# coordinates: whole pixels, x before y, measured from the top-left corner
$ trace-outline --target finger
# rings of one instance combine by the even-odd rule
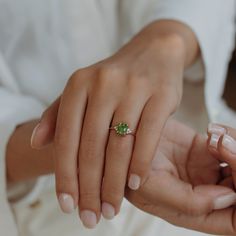
[[[80,136],[84,113],[87,101],[87,93],[85,89],[84,85],[79,78],[73,77],[68,83],[61,99],[61,103],[59,108],[56,129],[54,141],[53,145],[54,145],[55,172],[56,182],[56,188],[57,194],[61,208],[65,213],[71,213],[78,203],[78,187],[77,164],[77,157],[78,147],[80,140]]]
[[[152,161],[154,157],[157,146],[163,129],[167,120],[173,111],[172,102],[170,101],[165,101],[156,97],[152,97],[145,106],[140,121],[136,135],[135,144],[130,167],[129,174],[129,186],[132,190],[132,185],[139,180],[139,184],[135,184],[137,185],[135,189],[138,189],[140,184],[144,182]]]
[[[112,219],[119,211],[120,207],[124,194],[128,171],[132,154],[134,139],[134,135],[119,136],[115,130],[111,130],[107,147],[105,168],[103,184],[102,193],[102,201],[103,203],[102,208],[103,216],[108,219]],[[144,105],[147,99],[144,94],[140,95],[136,95],[131,93],[126,100],[122,102],[115,112],[112,124],[112,128],[113,127],[123,122],[128,124],[130,129],[134,132],[137,126]],[[139,101],[137,104],[137,100]]]
[[[31,147],[36,149],[40,149],[51,143],[53,140],[55,133],[56,124],[59,106],[61,97],[60,97],[55,101],[54,101],[52,105],[44,112],[38,124],[34,129],[31,139]]]
[[[81,141],[79,149],[79,174],[80,196],[80,216],[83,223],[86,227],[90,228],[94,228],[98,222],[100,218],[101,210],[101,187],[102,183],[104,162],[105,156],[105,152],[109,131],[109,127],[111,122],[115,107],[114,103],[111,99],[107,101],[107,96],[100,93],[98,96],[95,92],[89,99],[85,117],[84,121]]]
[[[216,235],[235,235],[236,231],[235,226],[236,220],[235,211],[234,207],[227,208],[220,210],[213,210],[208,213],[197,216],[192,213],[196,210],[192,209],[187,210],[187,212],[193,212],[190,214],[186,214],[182,211],[176,210],[176,208],[172,208],[164,205],[158,202],[159,199],[155,199],[158,200],[154,202],[148,200],[146,196],[139,191],[132,191],[128,190],[126,195],[129,201],[137,207],[149,213],[159,217],[167,221],[172,224],[189,229],[190,229]],[[184,195],[187,197],[183,199],[184,202],[189,195]],[[221,195],[224,191],[228,191],[222,189],[222,193],[220,189]],[[208,189],[206,189],[206,193],[208,194]],[[171,194],[169,193],[167,197]],[[176,195],[172,193],[172,195]],[[212,186],[209,187],[212,188]]]
[[[210,185],[201,185],[193,187],[193,186],[178,179],[170,173],[165,172],[160,170],[158,174],[152,179],[147,181],[143,187],[140,190],[139,194],[145,199],[151,203],[155,206],[165,206],[188,216],[203,216],[210,213],[215,210],[224,209],[230,206],[236,202],[236,195],[233,190],[227,187],[222,186]],[[128,198],[132,193],[133,192],[128,192]]]

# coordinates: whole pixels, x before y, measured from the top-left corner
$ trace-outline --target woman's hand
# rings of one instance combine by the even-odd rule
[[[171,223],[183,227],[216,235],[236,235],[236,211],[234,205],[236,202],[236,192],[235,194],[231,173],[228,167],[221,167],[220,162],[209,153],[209,140],[203,136],[195,134],[193,130],[175,121],[168,121],[165,128],[161,139],[147,179],[143,186],[138,191],[134,191],[127,189],[127,197],[134,205],[147,212],[162,218]],[[230,160],[234,152],[225,149],[219,144],[221,151],[218,149],[221,160],[228,161],[233,171],[236,164],[236,160]],[[236,147],[230,141],[225,141],[228,147]],[[228,129],[230,135],[235,135],[235,131]]]
[[[182,82],[184,68],[193,62],[198,53],[198,46],[194,35],[191,30],[184,25],[173,21],[159,21],[148,26],[118,52],[113,56],[90,67],[79,70],[72,75],[62,95],[44,114],[33,135],[32,146],[37,148],[53,140],[55,159],[56,189],[61,208],[65,212],[71,212],[79,202],[80,216],[85,226],[92,228],[98,223],[101,210],[104,217],[110,219],[114,217],[119,211],[127,179],[130,188],[136,190],[145,182],[161,133],[167,119],[177,108],[180,102],[182,94]],[[113,127],[121,122],[126,122],[136,136],[129,135],[122,137],[116,134],[114,130],[109,131],[109,127]]]

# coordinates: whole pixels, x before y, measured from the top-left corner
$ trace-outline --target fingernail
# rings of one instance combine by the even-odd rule
[[[213,209],[216,210],[224,209],[229,207],[235,204],[236,202],[236,194],[234,193],[230,193],[230,194],[223,196],[218,197],[214,202],[214,204]]]
[[[222,135],[226,133],[226,129],[216,124],[210,123],[208,126],[208,132],[212,134],[215,134]]]
[[[115,210],[113,206],[111,204],[104,202],[102,205],[102,214],[104,218],[110,220],[114,218],[115,216]]]
[[[216,134],[212,134],[210,139],[209,146],[213,148],[217,149],[218,145],[218,142],[220,138],[220,135]]]
[[[63,212],[69,214],[73,212],[75,208],[74,200],[73,200],[72,196],[71,196],[68,194],[60,194],[58,198],[61,209]]]
[[[232,154],[236,154],[236,140],[234,140],[231,136],[227,135],[224,135],[223,137],[222,144],[224,147],[226,149],[232,153]]]
[[[34,129],[31,136],[31,147],[34,148],[35,148],[34,143],[35,137],[39,128],[40,124],[39,122]]]
[[[97,218],[95,213],[89,210],[83,210],[80,215],[81,220],[84,226],[87,228],[91,229],[96,227],[97,223]]]
[[[138,190],[140,186],[141,182],[141,178],[137,175],[135,174],[131,174],[129,180],[128,185],[130,189],[134,190]]]

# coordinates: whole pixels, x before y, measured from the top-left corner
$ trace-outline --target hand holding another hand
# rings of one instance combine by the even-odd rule
[[[236,138],[236,132],[231,128],[220,126],[209,126],[209,135],[208,140],[203,136],[196,134],[193,130],[178,122],[172,120],[167,123],[160,142],[146,182],[138,191],[132,191],[127,189],[126,195],[129,201],[139,208],[149,213],[159,217],[175,225],[207,233],[219,235],[236,235],[236,208],[233,206],[236,202],[236,195],[234,186],[235,180],[234,168],[236,165],[236,160],[234,152],[236,142],[232,137]],[[230,165],[226,167],[220,166],[223,161]],[[215,134],[212,141],[212,134]]]

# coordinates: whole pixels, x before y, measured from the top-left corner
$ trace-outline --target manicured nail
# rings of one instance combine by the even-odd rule
[[[35,148],[34,143],[35,138],[37,134],[38,128],[39,130],[40,123],[38,123],[34,129],[31,136],[31,147],[34,148]]]
[[[131,174],[129,180],[128,185],[130,189],[134,190],[138,190],[140,186],[141,182],[141,178],[137,175],[135,174]]]
[[[216,134],[212,134],[210,139],[209,146],[213,148],[217,149],[219,140],[220,139],[220,135]]]
[[[208,132],[212,134],[214,134],[221,135],[226,134],[226,129],[216,124],[210,123],[208,126]]]
[[[226,149],[231,152],[231,153],[236,155],[236,140],[232,138],[232,137],[228,135],[224,135],[223,137],[222,144],[224,147]]]
[[[110,220],[114,218],[115,216],[115,210],[113,206],[111,204],[104,202],[102,205],[102,214],[104,218]]]
[[[234,193],[230,193],[230,194],[223,196],[218,197],[214,202],[214,204],[213,209],[216,210],[224,209],[229,207],[235,204],[236,202],[236,194]]]
[[[96,227],[97,223],[97,217],[95,213],[89,210],[83,210],[80,215],[81,220],[83,224],[86,228],[92,229]]]
[[[68,194],[60,194],[58,198],[61,209],[63,212],[69,214],[73,212],[75,208],[74,200],[73,200],[72,196],[71,196]]]

